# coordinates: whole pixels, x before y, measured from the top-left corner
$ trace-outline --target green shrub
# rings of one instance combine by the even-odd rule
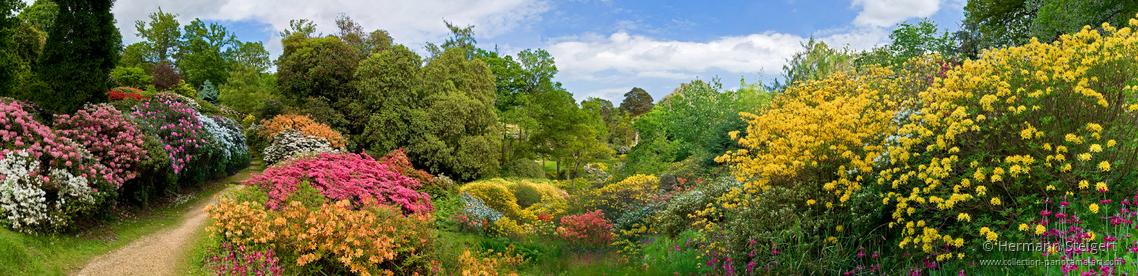
[[[518,159],[508,163],[503,166],[501,176],[506,177],[535,178],[538,179],[545,178],[544,169],[538,163],[528,159]]]

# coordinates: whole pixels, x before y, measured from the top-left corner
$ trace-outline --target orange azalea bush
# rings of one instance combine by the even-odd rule
[[[257,134],[266,139],[271,139],[276,135],[288,129],[293,129],[301,131],[304,135],[324,138],[331,144],[333,148],[341,148],[345,147],[346,139],[338,132],[325,125],[312,120],[306,116],[302,115],[283,114],[274,117],[270,119],[262,120],[263,127]]]
[[[211,234],[235,245],[253,248],[267,247],[277,252],[282,259],[281,263],[294,265],[300,270],[313,273],[312,269],[320,268],[319,273],[341,274],[348,273],[363,275],[392,275],[423,271],[426,266],[422,260],[434,234],[431,229],[433,220],[428,213],[403,216],[399,208],[383,205],[369,205],[357,211],[349,201],[315,204],[292,200],[285,207],[275,211],[268,209],[259,201],[241,201],[229,195],[220,199],[216,204],[208,206],[205,210],[214,221],[213,225],[207,229]]]

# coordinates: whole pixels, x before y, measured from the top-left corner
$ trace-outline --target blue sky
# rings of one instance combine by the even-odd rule
[[[183,25],[196,18],[224,24],[243,41],[263,41],[275,58],[282,51],[277,31],[287,27],[289,19],[307,18],[317,22],[319,32],[334,32],[334,20],[341,12],[351,17],[367,30],[380,29],[389,30],[396,42],[420,51],[426,42],[441,43],[449,34],[443,19],[462,25],[474,24],[479,47],[493,49],[496,44],[503,53],[512,54],[528,48],[546,48],[554,57],[560,72],[556,77],[579,101],[588,97],[604,98],[619,104],[623,93],[640,86],[658,100],[681,84],[697,78],[707,80],[719,75],[726,88],[737,87],[741,75],[750,80],[778,78],[785,60],[800,48],[799,43],[810,37],[818,38],[833,46],[847,45],[856,51],[889,42],[888,34],[897,23],[928,17],[944,28],[955,30],[963,17],[964,0],[857,0],[833,1],[811,0],[739,1],[501,0],[398,1],[378,0],[212,0],[196,1],[174,0],[117,0],[114,11],[126,43],[137,42],[133,21],[144,20],[160,6],[167,12],[178,14]]]

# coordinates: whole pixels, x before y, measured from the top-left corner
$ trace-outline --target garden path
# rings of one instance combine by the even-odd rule
[[[182,223],[175,228],[165,230],[142,237],[128,245],[115,251],[95,258],[77,274],[82,276],[113,275],[185,275],[187,271],[175,271],[183,264],[196,241],[198,231],[204,231],[208,218],[203,209],[217,200],[211,194],[210,199],[206,200],[188,211],[183,217]],[[222,180],[221,183],[238,183],[250,177],[253,172],[258,172],[262,167],[259,160],[255,160],[249,167],[235,175]],[[239,187],[234,185],[218,193],[218,195]]]

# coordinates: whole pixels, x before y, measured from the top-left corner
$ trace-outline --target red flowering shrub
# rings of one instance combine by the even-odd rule
[[[108,174],[100,175],[117,189],[126,181],[132,179],[136,176],[136,166],[142,157],[146,155],[142,138],[143,134],[138,127],[119,111],[109,104],[87,105],[74,115],[57,115],[54,122],[54,126],[60,136],[66,137],[83,146],[103,165],[110,169]]]
[[[297,189],[297,185],[303,181],[307,181],[325,197],[334,201],[349,200],[359,205],[367,198],[377,198],[378,203],[400,205],[404,213],[418,213],[433,211],[430,195],[414,190],[421,185],[418,181],[398,173],[388,165],[378,162],[365,154],[342,154],[322,153],[314,156],[292,159],[273,166],[245,181],[244,184],[259,186],[268,193],[267,208],[276,209]]]
[[[138,93],[144,92],[138,89],[130,87],[120,87],[112,89],[106,92],[110,101],[117,101],[130,99],[131,100],[139,101],[144,100],[149,98],[148,96],[144,96]]]
[[[592,246],[603,247],[608,245],[613,239],[613,227],[610,221],[605,218],[604,213],[600,210],[595,210],[583,214],[573,215],[562,217],[561,221],[561,225],[558,229],[558,235],[565,240],[575,245],[582,246]]]

